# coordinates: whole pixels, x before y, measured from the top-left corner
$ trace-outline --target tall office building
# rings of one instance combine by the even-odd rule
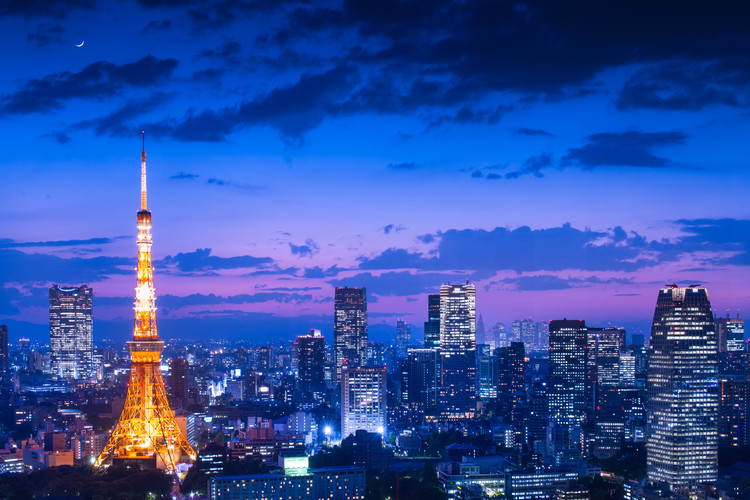
[[[351,367],[345,364],[342,368],[341,399],[341,438],[345,438],[359,430],[363,430],[384,435],[386,431],[386,402],[387,392],[385,367]]]
[[[396,328],[397,332],[397,349],[396,354],[398,359],[401,360],[405,359],[407,355],[407,351],[411,342],[411,327],[402,319],[398,319]]]
[[[325,399],[326,387],[324,378],[325,362],[325,342],[320,330],[313,330],[308,334],[297,337],[298,367],[298,374],[299,388],[304,400],[308,402],[321,402]]]
[[[437,376],[436,378],[437,355],[435,349],[409,349],[407,359],[402,363],[401,386],[401,403],[413,414],[418,418],[434,410],[437,396],[436,388]]]
[[[587,328],[583,320],[570,320],[565,319],[551,321],[549,329],[549,364],[548,397],[550,427],[548,433],[548,454],[553,455],[560,453],[580,454],[583,446],[581,428],[585,418],[587,374],[586,366]]]
[[[8,329],[7,325],[0,325],[0,373],[4,374],[8,372],[9,366],[9,352],[8,333]]]
[[[616,404],[617,390],[619,383],[620,342],[623,330],[615,328],[587,328],[587,384],[586,389],[587,411],[591,412],[606,406],[612,406]]]
[[[442,285],[440,296],[440,344],[439,351],[440,365],[439,412],[442,421],[453,422],[474,418],[476,411],[476,389],[475,385],[476,375],[475,333],[476,321],[476,290],[474,285],[467,283],[463,285]]]
[[[649,480],[668,483],[674,495],[685,497],[694,494],[698,483],[718,480],[718,422],[719,412],[717,346],[713,314],[706,289],[695,285],[685,288],[673,285],[659,291],[651,332],[647,381],[648,399],[647,424],[647,471]]]
[[[511,342],[509,346],[503,347],[497,350],[496,354],[498,362],[498,398],[501,404],[502,411],[505,415],[509,416],[511,420],[515,420],[515,410],[518,405],[524,398],[525,345],[521,342]]]
[[[440,294],[430,294],[428,297],[428,319],[424,324],[424,347],[428,349],[435,349],[439,348],[440,340]]]
[[[746,351],[744,336],[744,320],[737,318],[735,319],[729,319],[726,321],[727,335],[727,352],[734,353]]]
[[[498,357],[488,344],[477,344],[477,395],[484,403],[498,399],[498,379],[499,375],[498,362]]]
[[[169,374],[167,379],[168,393],[181,407],[185,408],[188,395],[189,363],[184,357],[176,357],[171,360],[169,364]]]
[[[55,376],[62,378],[87,379],[93,377],[92,368],[93,349],[92,338],[92,289],[86,285],[78,287],[62,287],[54,284],[49,290],[50,342],[51,353],[50,358],[52,371]]]
[[[336,378],[337,382],[341,380],[341,370],[343,365],[348,365],[352,367],[358,367],[365,363],[367,355],[368,332],[366,288],[337,287],[335,291],[334,306],[334,339]]]

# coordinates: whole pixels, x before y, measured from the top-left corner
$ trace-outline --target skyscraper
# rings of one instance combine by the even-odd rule
[[[368,341],[367,326],[367,307],[366,288],[335,288],[334,308],[334,340],[336,375],[336,382],[341,380],[341,369],[344,364],[354,367],[362,366],[366,359],[366,352]]]
[[[126,465],[135,464],[161,468],[175,472],[182,453],[192,460],[196,458],[195,452],[178,426],[166,395],[166,389],[160,368],[164,342],[159,339],[156,324],[156,299],[153,281],[151,219],[151,213],[147,208],[146,155],[144,146],[141,157],[141,209],[137,213],[137,244],[138,248],[137,281],[135,303],[135,322],[132,341],[127,342],[131,358],[130,375],[124,407],[115,426],[94,466],[98,467],[117,463]]]
[[[548,453],[555,454],[560,452],[572,455],[580,454],[582,450],[582,440],[581,427],[584,421],[586,406],[586,396],[585,392],[587,379],[586,360],[587,328],[583,320],[565,320],[551,320],[549,330],[549,379],[547,388],[550,426],[548,434]]]
[[[9,368],[9,352],[8,333],[8,329],[7,325],[0,325],[0,373],[3,374],[7,373]]]
[[[424,347],[428,349],[438,349],[440,342],[440,294],[430,294],[428,297],[428,319],[424,324]]]
[[[387,392],[385,367],[351,367],[345,364],[342,368],[341,401],[341,438],[345,438],[359,430],[363,430],[384,435],[386,431],[386,400]]]
[[[719,410],[717,354],[717,344],[712,310],[706,289],[695,285],[685,288],[672,286],[659,290],[651,332],[647,381],[648,399],[647,426],[647,471],[649,480],[668,483],[674,494],[685,497],[695,492],[697,483],[718,480],[718,422]]]
[[[440,344],[439,351],[440,365],[439,412],[441,420],[449,422],[474,418],[476,411],[476,357],[475,352],[476,292],[475,285],[467,283],[463,285],[442,285],[440,296]]]
[[[170,368],[168,378],[169,394],[184,409],[188,394],[188,387],[189,365],[186,359],[182,357],[177,357],[172,359],[169,365]]]
[[[93,355],[92,332],[92,289],[85,285],[78,287],[62,287],[55,285],[49,289],[49,298],[51,366],[54,375],[61,378],[88,379],[92,377],[92,361]]]
[[[432,349],[409,349],[407,359],[402,363],[401,384],[401,403],[413,414],[418,418],[422,417],[427,413],[433,411],[436,403],[436,351]]]
[[[523,398],[524,385],[525,355],[525,345],[521,342],[511,342],[509,346],[503,347],[496,351],[498,362],[498,397],[504,414],[508,416],[513,420],[515,413],[515,409]]]
[[[619,383],[620,341],[623,334],[621,329],[613,328],[587,328],[587,384],[586,388],[587,408],[588,412],[616,403],[617,387]]]
[[[326,388],[324,376],[325,366],[325,341],[320,331],[312,329],[309,334],[303,335],[297,337],[298,353],[298,375],[299,387],[303,400],[310,403],[314,402],[321,403],[325,398]]]
[[[411,342],[411,329],[409,325],[402,319],[398,319],[396,328],[397,332],[397,358],[401,360],[405,359],[407,355],[407,350]]]

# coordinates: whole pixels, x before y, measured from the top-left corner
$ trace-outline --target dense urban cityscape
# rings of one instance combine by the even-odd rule
[[[0,500],[750,500],[750,335],[744,329],[750,306],[750,171],[746,145],[750,130],[750,2],[490,0],[0,0],[0,42],[5,49],[0,74],[0,186]]]
[[[10,350],[7,325],[0,326],[0,365],[3,369],[4,445],[0,459],[0,473],[12,475],[61,467],[83,467],[90,471],[124,468],[129,473],[165,471],[138,483],[147,496],[206,496],[210,499],[321,499],[410,498],[436,494],[450,500],[504,497],[509,500],[618,498],[633,499],[742,499],[748,492],[749,462],[735,461],[720,470],[720,452],[737,457],[748,452],[749,355],[742,318],[715,317],[706,287],[671,284],[658,290],[650,339],[615,327],[601,328],[568,318],[542,322],[526,319],[487,327],[477,313],[475,284],[443,284],[425,299],[427,317],[421,338],[412,335],[410,324],[398,319],[393,343],[369,342],[366,288],[336,287],[332,344],[316,328],[288,343],[163,342],[157,333],[145,143],[141,159],[141,207],[137,214],[138,258],[133,340],[124,345],[95,343],[92,313],[95,295],[89,285],[49,287],[49,344],[33,345],[25,338]],[[0,480],[12,499],[43,493],[72,493],[98,499],[97,494],[54,477],[13,491],[13,477]]]

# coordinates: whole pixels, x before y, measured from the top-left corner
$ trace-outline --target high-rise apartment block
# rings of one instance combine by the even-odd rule
[[[345,438],[359,430],[363,430],[384,435],[386,428],[386,402],[387,392],[385,367],[350,367],[346,364],[342,368],[341,399],[341,438]]]
[[[336,381],[340,381],[342,365],[357,367],[365,364],[368,339],[368,332],[366,288],[337,287],[335,291],[334,304],[334,338]]]
[[[442,285],[440,296],[440,345],[439,349],[440,363],[439,413],[441,420],[449,422],[465,420],[474,418],[476,411],[476,356],[475,352],[476,304],[476,290],[474,285],[468,283],[464,285]]]
[[[53,375],[62,378],[87,379],[92,377],[92,361],[93,355],[92,332],[92,303],[93,291],[88,285],[63,287],[54,284],[49,290],[50,344],[51,353],[50,358]]]
[[[719,410],[717,344],[712,309],[706,289],[696,285],[684,288],[673,285],[659,290],[651,332],[647,384],[648,396],[647,419],[647,471],[649,480],[667,483],[675,495],[685,497],[695,494],[697,485],[703,482],[716,481],[718,476],[718,426]]]

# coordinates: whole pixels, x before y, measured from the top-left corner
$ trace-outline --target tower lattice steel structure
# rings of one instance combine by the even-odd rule
[[[183,453],[193,461],[197,455],[178,426],[168,402],[160,366],[164,344],[158,337],[155,318],[155,290],[153,284],[151,213],[147,208],[145,141],[141,159],[141,210],[137,213],[138,247],[137,284],[136,289],[134,339],[127,343],[131,356],[130,378],[124,408],[112,433],[95,463],[97,467],[119,462],[153,461],[157,467],[174,472]]]

